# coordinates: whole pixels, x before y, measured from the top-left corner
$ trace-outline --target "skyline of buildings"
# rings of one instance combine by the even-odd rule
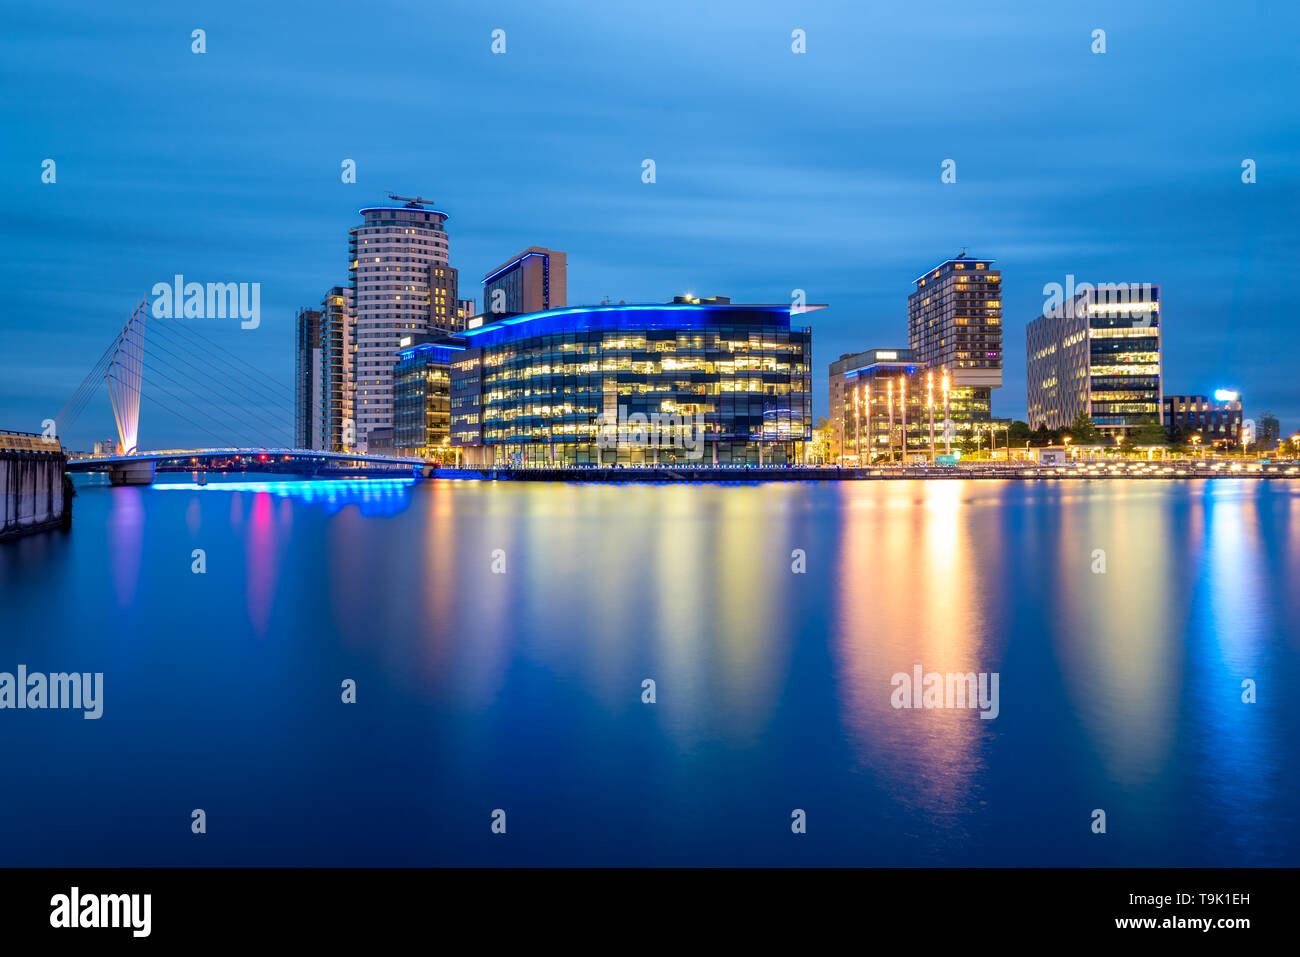
[[[297,313],[294,373],[294,437],[299,447],[335,451],[423,447],[448,435],[447,410],[429,394],[428,422],[416,427],[411,394],[404,410],[399,410],[396,383],[400,349],[454,335],[485,322],[476,312],[476,299],[461,297],[458,269],[451,265],[446,212],[432,208],[431,200],[389,194],[389,198],[404,205],[367,207],[358,211],[364,223],[349,230],[349,286],[333,286],[324,296],[320,309],[304,307]],[[531,245],[484,276],[482,293],[485,306],[495,306],[487,321],[564,306],[567,302],[566,253]],[[426,368],[419,389],[427,383],[436,392],[445,374]],[[414,395],[413,369],[402,369],[408,391]]]
[[[682,342],[683,357],[665,357],[665,343],[680,330],[662,326],[626,340],[585,339],[561,342],[562,351],[583,350],[596,358],[580,365],[584,377],[594,371],[645,375],[636,390],[672,393],[663,406],[626,401],[631,383],[617,376],[594,389],[548,341],[519,347],[537,362],[521,371],[493,347],[518,339],[514,334],[482,335],[546,315],[549,336],[592,331],[592,310],[622,307],[628,314],[662,304],[567,307],[567,253],[537,245],[528,246],[482,276],[482,313],[460,293],[458,269],[451,265],[445,213],[421,198],[395,197],[406,205],[364,208],[364,225],[350,229],[350,287],[332,287],[320,307],[299,310],[295,364],[295,436],[307,449],[397,451],[465,461],[514,456],[520,461],[595,464],[586,442],[606,412],[640,415],[705,414],[713,450],[741,462],[758,454],[726,443],[767,439],[731,401],[692,401],[699,393],[737,392],[734,364],[721,363],[710,351],[730,347],[713,337],[706,346]],[[1003,374],[1002,270],[963,251],[920,274],[907,296],[908,348],[874,348],[842,355],[828,366],[828,420],[831,457],[865,463],[970,446],[1012,421],[995,415],[994,398]],[[1103,433],[1128,435],[1153,424],[1172,430],[1164,401],[1159,287],[1151,284],[1081,284],[1026,324],[1027,424],[1063,430],[1086,414]],[[779,387],[793,397],[781,433],[806,443],[813,427],[811,383]],[[678,296],[675,306],[730,306],[728,299],[697,300]],[[705,371],[705,381],[657,379],[664,373]],[[811,369],[811,330],[795,364]],[[1214,417],[1206,441],[1226,438]],[[1224,426],[1241,440],[1240,411],[1234,425]],[[930,412],[937,416],[932,443]],[[699,369],[680,364],[699,359]]]

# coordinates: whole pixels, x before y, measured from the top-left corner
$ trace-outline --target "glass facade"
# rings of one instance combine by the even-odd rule
[[[463,350],[449,345],[422,344],[400,351],[394,369],[394,412],[393,445],[398,454],[417,455],[442,464],[452,463],[456,456],[451,446],[450,411],[450,375],[452,362],[459,358]]]
[[[1081,304],[1088,324],[1090,417],[1099,428],[1117,430],[1134,428],[1143,424],[1159,422],[1162,416],[1161,354],[1158,291],[1150,286],[1149,298],[1129,303],[1104,303],[1096,294]]]
[[[654,306],[626,305],[561,309],[504,319],[469,331],[455,341],[468,347],[451,364],[451,442],[475,451],[464,460],[476,464],[515,465],[779,464],[799,462],[812,430],[811,385],[811,330],[791,327],[789,306],[748,306],[708,301]]]

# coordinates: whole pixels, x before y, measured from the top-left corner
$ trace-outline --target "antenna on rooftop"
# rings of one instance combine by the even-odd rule
[[[957,259],[967,258],[966,253],[967,247],[963,245]]]
[[[415,206],[419,205],[432,204],[433,200],[426,200],[422,197],[407,197],[389,193],[387,197],[391,200],[405,202],[410,206]]]

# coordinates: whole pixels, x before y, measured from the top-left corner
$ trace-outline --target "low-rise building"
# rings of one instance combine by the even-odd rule
[[[929,368],[912,349],[873,349],[861,353],[844,355],[830,366],[829,383],[833,458],[852,465],[903,460],[905,448],[909,462],[946,451],[988,431],[991,421],[991,388],[980,386],[955,386],[946,368]]]
[[[1165,395],[1163,402],[1163,424],[1173,440],[1189,441],[1195,434],[1200,436],[1200,442],[1207,447],[1216,444],[1234,446],[1240,444],[1242,424],[1242,405],[1239,393],[1220,389],[1212,398],[1202,395]]]
[[[443,464],[453,463],[456,457],[451,445],[451,398],[450,394],[451,364],[463,354],[464,348],[430,336],[409,336],[401,340],[405,347],[398,352],[394,372],[394,408],[393,449],[398,454],[421,457]]]

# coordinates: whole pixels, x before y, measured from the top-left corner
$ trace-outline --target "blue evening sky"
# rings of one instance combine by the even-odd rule
[[[1241,389],[1249,417],[1272,408],[1288,433],[1300,428],[1300,384],[1295,325],[1300,212],[1299,4],[1285,2],[945,2],[753,3],[661,0],[653,3],[72,3],[8,4],[0,18],[0,184],[4,291],[0,316],[0,428],[35,430],[62,407],[140,297],[178,272],[195,281],[261,282],[262,324],[256,331],[214,319],[200,331],[288,385],[293,367],[293,313],[347,278],[347,229],[387,192],[433,197],[450,215],[451,260],[477,300],[483,272],[531,243],[568,251],[569,302],[662,301],[683,292],[786,303],[796,287],[832,308],[813,314],[816,414],[826,414],[826,365],[846,351],[906,345],[906,299],[915,276],[961,249],[997,260],[1004,277],[1005,371],[994,414],[1025,417],[1024,325],[1041,310],[1046,282],[1147,281],[1162,286],[1166,393]],[[141,447],[208,444],[182,421],[145,402]],[[63,439],[78,449],[114,432],[104,393]],[[358,183],[339,181],[344,158],[357,160]],[[1258,183],[1241,183],[1242,159],[1258,162]],[[192,29],[206,29],[207,53],[191,54]],[[791,53],[792,29],[807,31],[807,54]],[[944,159],[957,161],[957,184],[939,182]],[[492,29],[506,30],[507,53],[490,52]],[[657,183],[641,183],[642,159],[656,160]],[[57,161],[57,183],[41,183],[43,159]],[[1090,52],[1095,28],[1106,30],[1107,53]]]

